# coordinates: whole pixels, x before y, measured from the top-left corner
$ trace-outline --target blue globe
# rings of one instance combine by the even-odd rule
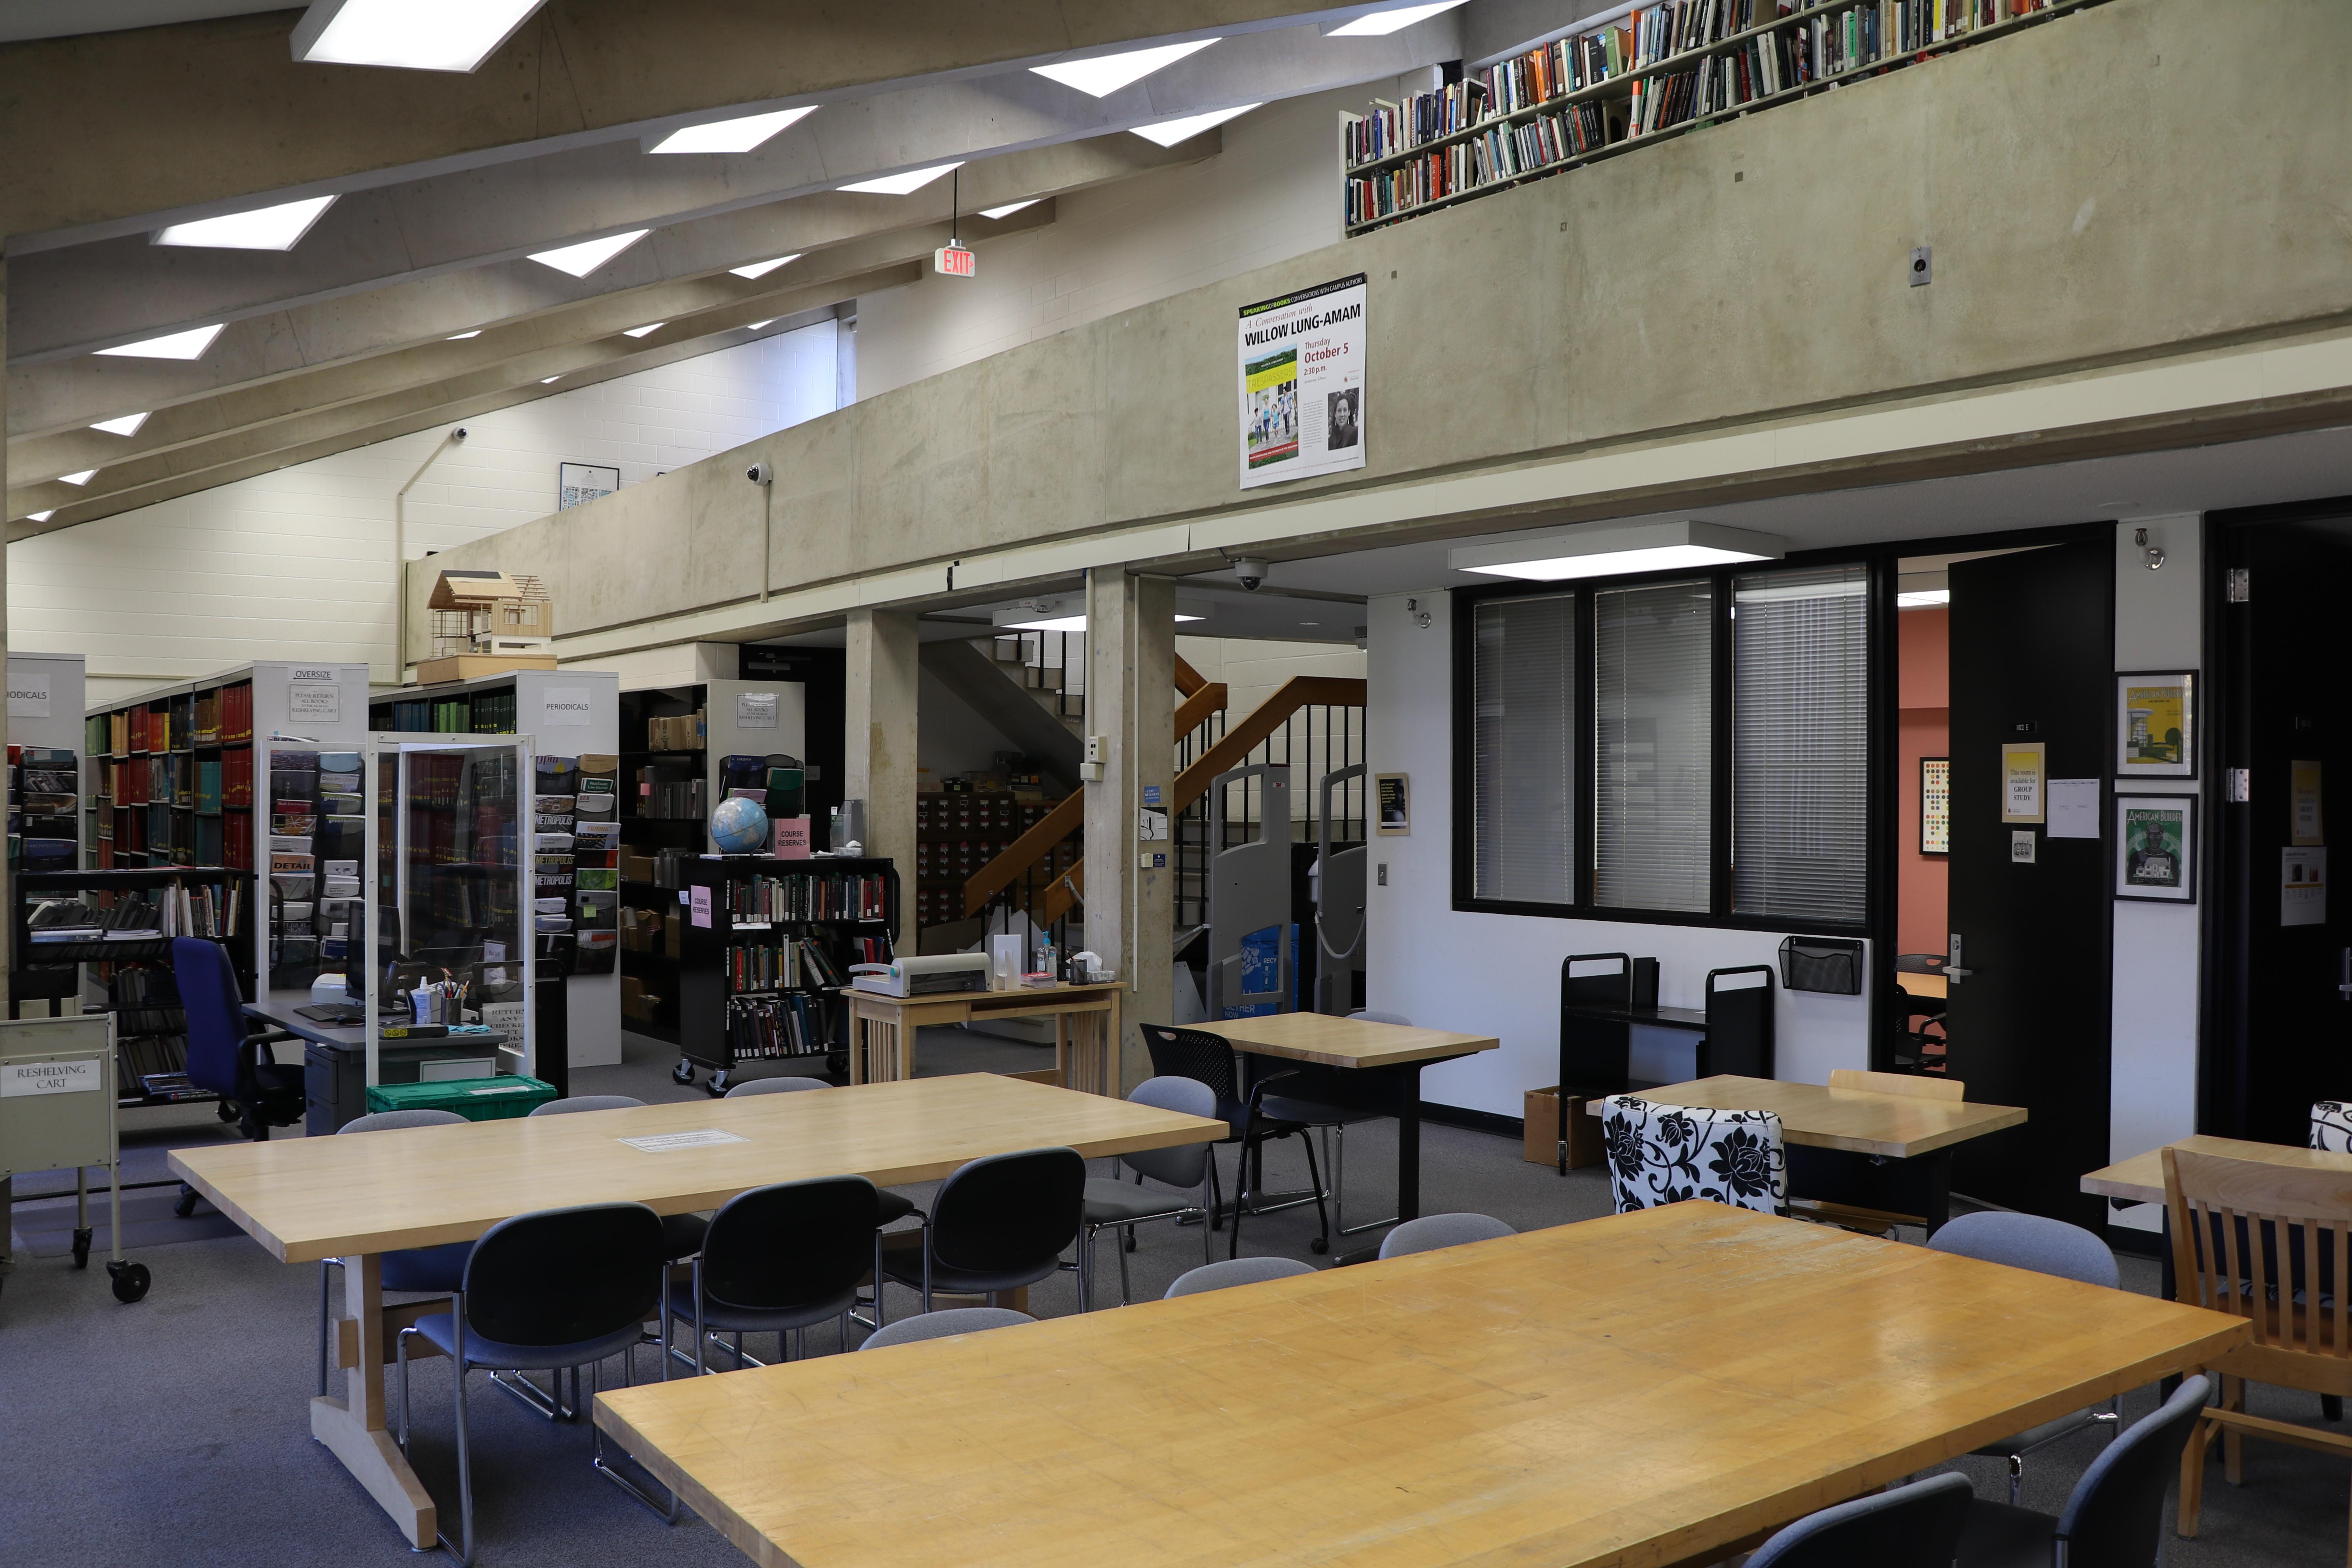
[[[736,795],[720,802],[712,814],[709,826],[713,840],[722,852],[739,854],[765,852],[770,843],[770,819],[761,803],[751,798]]]

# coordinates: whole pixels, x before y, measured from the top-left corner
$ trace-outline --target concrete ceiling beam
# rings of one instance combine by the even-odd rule
[[[1446,58],[1459,46],[1450,13],[1384,38],[1325,38],[1316,27],[1279,29],[1226,40],[1099,100],[1026,70],[829,103],[747,154],[649,156],[630,140],[355,193],[339,199],[290,252],[263,252],[155,246],[144,233],[18,256],[12,264],[8,329],[12,361],[35,363],[535,252],[581,239],[717,216],[897,172],[1108,135],[1156,121],[1380,79]],[[850,197],[872,205],[948,204],[946,184],[908,195]],[[975,184],[971,207],[997,205]]]
[[[0,45],[0,232],[16,238],[67,234],[74,242],[142,231],[161,218],[206,216],[251,205],[256,195],[321,194],[411,179],[659,132],[712,118],[1017,68],[1076,55],[1203,36],[1230,36],[1360,13],[1366,6],[1302,7],[1294,0],[1006,0],[977,7],[963,0],[803,0],[786,5],[769,0],[551,0],[472,74],[299,64],[289,57],[293,11]]]

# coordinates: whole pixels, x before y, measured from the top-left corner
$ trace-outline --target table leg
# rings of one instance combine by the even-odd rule
[[[1073,1070],[1071,1050],[1073,1032],[1069,1015],[1057,1013],[1054,1015],[1055,1040],[1055,1066],[1063,1087],[1074,1089],[1082,1088],[1079,1079],[1083,1075]]]
[[[892,1024],[893,1076],[896,1080],[909,1080],[916,1077],[915,1043],[919,1028],[902,1015]]]
[[[1394,1113],[1399,1123],[1396,1223],[1400,1225],[1419,1217],[1420,1124],[1419,1064],[1410,1064],[1388,1070],[1395,1087]],[[1336,1261],[1343,1266],[1377,1259],[1380,1246],[1376,1244],[1340,1255]]]
[[[1950,1181],[1953,1153],[1948,1148],[1932,1152],[1922,1159],[1926,1182],[1926,1202],[1922,1211],[1927,1237],[1931,1237],[1949,1218]]]
[[[870,1043],[869,1020],[852,1001],[849,1073],[850,1082],[853,1086],[867,1082],[866,1059]]]
[[[319,1396],[311,1401],[311,1435],[330,1449],[393,1520],[409,1543],[418,1550],[430,1550],[436,1541],[437,1519],[436,1505],[399,1449],[387,1425],[384,1331],[381,1296],[381,1256],[349,1257],[344,1272],[344,1340],[356,1345],[355,1363],[349,1369],[346,1399]]]

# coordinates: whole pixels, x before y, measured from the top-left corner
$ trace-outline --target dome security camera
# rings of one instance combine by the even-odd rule
[[[764,462],[755,462],[746,471],[746,479],[756,485],[765,485],[772,482],[773,475],[772,468]]]
[[[1235,576],[1244,590],[1254,592],[1260,587],[1267,574],[1267,563],[1262,560],[1252,558],[1240,558],[1233,561],[1232,565]]]

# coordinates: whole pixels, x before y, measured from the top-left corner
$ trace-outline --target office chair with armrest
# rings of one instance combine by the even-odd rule
[[[250,1035],[237,978],[226,946],[207,940],[186,937],[173,940],[173,971],[186,1020],[187,1075],[191,1085],[219,1095],[237,1110],[240,1131],[249,1140],[266,1141],[270,1127],[294,1125],[306,1118],[307,1105],[303,1064],[278,1064],[271,1047],[299,1038],[283,1030]]]

